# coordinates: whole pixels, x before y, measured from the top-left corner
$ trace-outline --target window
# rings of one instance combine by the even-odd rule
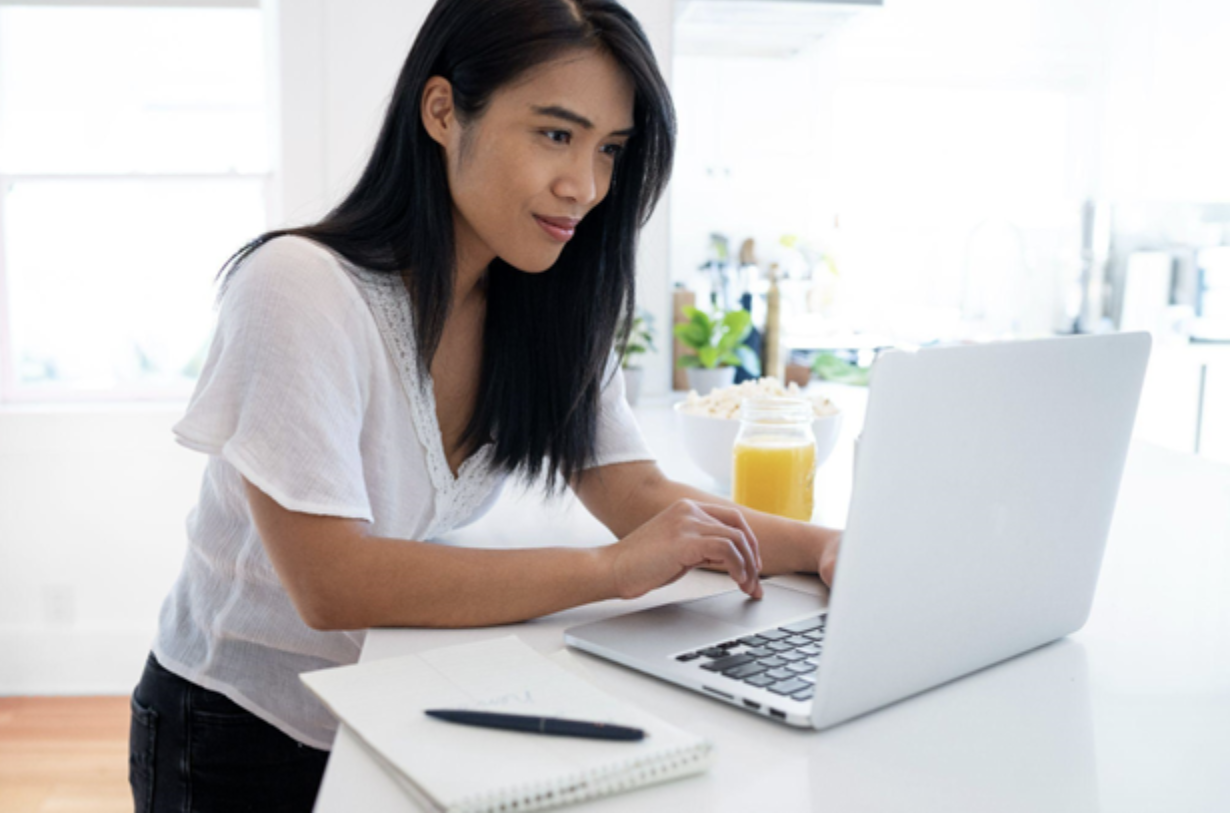
[[[104,2],[29,5],[0,0],[0,400],[7,402],[186,398],[190,393],[212,336],[216,274],[224,261],[245,242],[266,229],[270,167],[262,16],[255,2],[149,2],[125,6]]]

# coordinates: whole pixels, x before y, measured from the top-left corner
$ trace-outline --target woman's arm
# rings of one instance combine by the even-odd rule
[[[553,548],[506,550],[483,550],[372,536],[366,521],[299,513],[288,510],[244,479],[256,526],[274,567],[303,620],[314,629],[360,629],[384,626],[445,627],[476,627],[518,622],[599,600],[636,597],[678,579],[695,566],[726,570],[747,594],[759,597],[759,554],[743,534],[688,501],[667,507],[634,532],[614,544],[599,548]]]
[[[818,572],[825,584],[832,585],[841,538],[842,530],[792,520],[753,510],[685,484],[668,480],[653,461],[640,461],[596,467],[585,471],[572,483],[573,490],[591,513],[618,536],[635,529],[675,502],[686,498],[704,505],[719,505],[736,510],[746,521],[758,543],[763,563],[762,574],[769,575],[793,572]]]

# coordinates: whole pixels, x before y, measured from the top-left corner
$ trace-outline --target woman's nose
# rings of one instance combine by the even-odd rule
[[[600,193],[599,178],[600,169],[596,167],[596,160],[579,155],[576,160],[571,162],[557,184],[557,194],[565,198],[573,199],[586,210],[592,207]]]

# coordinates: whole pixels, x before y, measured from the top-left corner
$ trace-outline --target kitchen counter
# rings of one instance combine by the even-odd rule
[[[1230,811],[1230,557],[1230,466],[1135,441],[1130,450],[1091,618],[1083,629],[1064,639],[822,733],[791,729],[581,653],[571,655],[598,686],[717,742],[717,761],[707,774],[583,804],[579,809],[597,811],[827,811],[831,810]],[[370,660],[515,633],[546,655],[563,648],[562,631],[569,626],[650,605],[727,590],[728,579],[715,573],[697,572],[638,601],[593,604],[511,627],[464,630],[376,630],[369,633],[361,660]],[[608,543],[613,537],[573,500],[543,504],[538,498],[510,490],[487,517],[447,538],[457,544],[495,547]],[[413,804],[345,727],[338,736],[317,804],[317,810],[384,811],[414,809]],[[842,527],[849,496],[853,438],[861,426],[864,389],[822,385],[823,391],[848,412],[841,443],[817,476],[817,521]],[[672,396],[646,400],[635,412],[667,475],[711,490],[714,486],[673,444]],[[792,575],[785,583],[816,580]]]

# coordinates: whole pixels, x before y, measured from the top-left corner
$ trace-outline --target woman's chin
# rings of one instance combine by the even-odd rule
[[[504,262],[511,267],[519,271],[531,274],[539,274],[548,271],[555,265],[559,258],[558,252],[554,257],[529,260],[514,259],[503,258]]]

